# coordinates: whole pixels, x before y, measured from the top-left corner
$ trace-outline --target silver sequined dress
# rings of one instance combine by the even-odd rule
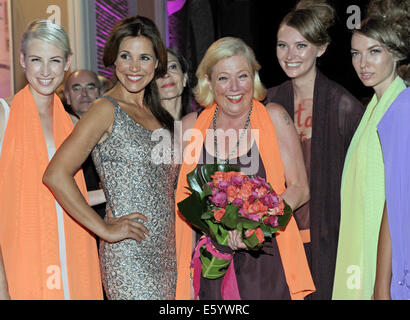
[[[96,146],[92,151],[92,155],[96,168],[101,180],[108,206],[116,217],[139,211],[148,218],[150,222],[143,222],[150,233],[145,241],[139,243],[132,239],[128,239],[115,243],[100,242],[100,264],[104,288],[108,299],[120,300],[139,299],[137,300],[174,299],[176,284],[176,271],[174,195],[178,166],[174,164],[155,164],[164,153],[152,152],[159,145],[159,141],[151,141],[152,131],[146,129],[132,120],[112,98],[108,97],[114,104],[114,121],[112,132],[106,140]]]

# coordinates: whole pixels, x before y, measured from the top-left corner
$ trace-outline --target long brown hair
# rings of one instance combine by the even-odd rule
[[[156,26],[150,19],[140,16],[135,16],[133,17],[128,17],[118,22],[111,31],[104,48],[103,62],[106,67],[113,66],[116,60],[121,42],[127,37],[134,37],[143,36],[147,38],[151,41],[155,55],[158,61],[158,65],[155,71],[153,80],[146,86],[144,93],[144,104],[148,107],[159,122],[173,133],[174,124],[172,116],[162,107],[158,89],[155,79],[164,75],[167,69],[167,50]]]

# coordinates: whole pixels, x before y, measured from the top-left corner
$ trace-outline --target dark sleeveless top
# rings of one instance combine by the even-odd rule
[[[246,250],[237,250],[234,255],[234,263],[239,292],[242,300],[289,300],[291,299],[275,237],[271,239],[267,239],[261,251],[253,252]],[[248,153],[230,161],[229,164],[239,168],[244,174],[255,161],[259,162],[257,172],[252,173],[266,179],[266,172],[256,144],[254,142]],[[201,277],[199,296],[200,300],[222,300],[221,293],[221,285],[224,277],[214,280]],[[204,145],[202,150],[201,159],[216,159],[208,153]],[[228,247],[215,244],[219,251],[232,253],[232,250]],[[197,233],[197,240],[203,235]],[[203,164],[198,164],[199,169]]]

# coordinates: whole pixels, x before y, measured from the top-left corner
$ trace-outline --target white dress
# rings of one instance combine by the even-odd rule
[[[4,131],[2,132],[0,132],[0,154],[1,156],[2,145],[5,131],[8,120],[9,115],[10,111],[10,108],[6,101],[4,99],[0,98],[0,112],[5,114],[4,127]]]

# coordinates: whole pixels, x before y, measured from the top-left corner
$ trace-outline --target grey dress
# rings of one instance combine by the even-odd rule
[[[169,299],[174,299],[177,273],[176,268],[174,192],[178,170],[178,166],[172,163],[163,164],[154,164],[162,154],[153,155],[159,142],[151,140],[152,131],[148,130],[131,119],[112,97],[107,97],[114,105],[114,120],[112,132],[106,140],[95,146],[92,152],[92,157],[101,180],[107,203],[107,207],[111,208],[113,215],[117,217],[136,212],[140,212],[148,218],[150,222],[143,222],[150,232],[146,240],[139,243],[132,239],[128,239],[115,243],[100,242],[100,265],[104,287],[108,299],[123,300],[136,299],[140,300]]]

